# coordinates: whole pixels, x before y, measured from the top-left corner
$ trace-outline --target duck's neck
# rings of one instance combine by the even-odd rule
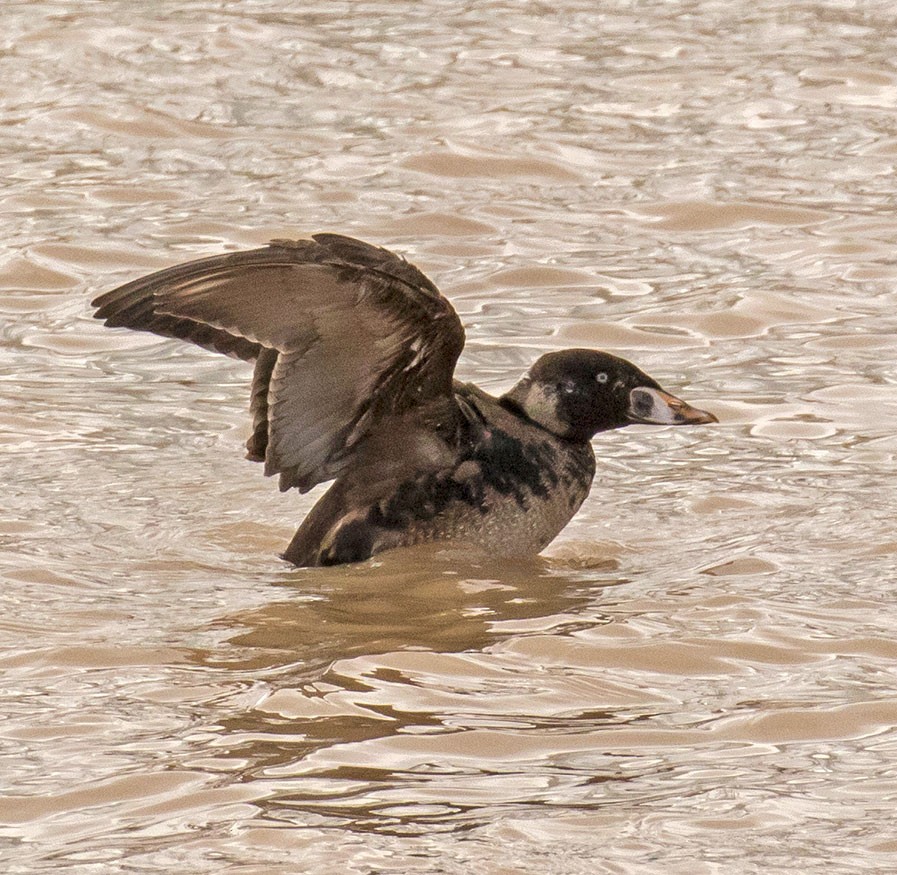
[[[526,375],[515,386],[498,400],[501,405],[512,412],[532,422],[553,435],[564,440],[568,439],[568,426],[559,415],[557,397],[545,384],[533,381]]]

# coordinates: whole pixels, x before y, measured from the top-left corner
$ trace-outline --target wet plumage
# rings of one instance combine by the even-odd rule
[[[596,464],[589,439],[596,433],[633,422],[680,424],[716,421],[664,392],[655,381],[624,360],[593,350],[567,350],[542,356],[510,392],[498,399],[452,378],[465,339],[462,324],[450,304],[418,269],[389,251],[341,235],[319,234],[309,240],[275,241],[263,248],[193,261],[138,279],[95,299],[96,315],[112,328],[121,326],[186,340],[212,350],[255,362],[250,398],[252,432],[247,444],[247,458],[264,463],[266,475],[279,475],[280,488],[306,491],[320,482],[335,481],[301,524],[283,557],[301,567],[359,561],[386,549],[428,541],[468,541],[502,554],[536,553],[549,543],[576,512],[589,491]]]

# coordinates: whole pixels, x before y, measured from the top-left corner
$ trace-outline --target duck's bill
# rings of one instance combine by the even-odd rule
[[[662,390],[646,387],[638,387],[631,390],[629,397],[630,402],[627,414],[630,422],[663,425],[693,425],[719,422],[717,417],[709,412],[692,407],[685,402]]]

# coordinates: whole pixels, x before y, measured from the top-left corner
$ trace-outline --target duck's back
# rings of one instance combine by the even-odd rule
[[[455,412],[430,409],[396,422],[373,439],[352,470],[336,481],[304,521],[283,557],[299,566],[329,565],[362,560],[390,548],[436,541],[472,543],[498,555],[534,554],[546,546],[569,521],[587,496],[596,465],[590,443],[563,441],[506,408],[498,400],[470,384],[455,384]]]

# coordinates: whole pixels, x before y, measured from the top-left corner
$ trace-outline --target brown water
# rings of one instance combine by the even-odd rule
[[[0,853],[4,873],[651,873],[894,872],[897,865],[897,533],[894,522],[897,463],[897,221],[897,13],[892,2],[395,2],[5,2],[0,35],[0,258],[0,478],[0,661],[2,665]],[[604,347],[628,357],[723,421],[717,428],[628,430],[598,438],[599,474],[588,504],[543,558],[504,564],[431,548],[337,570],[293,570],[276,558],[314,497],[282,494],[242,457],[248,367],[188,347],[104,328],[90,319],[90,296],[157,266],[324,229],[346,231],[404,251],[447,291],[469,328],[460,376],[503,390],[540,351],[572,345]]]

